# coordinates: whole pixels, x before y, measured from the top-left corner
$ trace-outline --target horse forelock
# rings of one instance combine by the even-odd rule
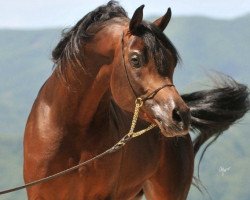
[[[166,35],[158,28],[153,24],[143,21],[143,22],[137,33],[140,37],[141,36],[149,52],[151,53],[156,65],[159,74],[163,76],[167,76],[167,69],[168,63],[167,56],[167,50],[169,50],[174,58],[175,64],[177,64],[181,59],[177,50],[175,47]]]

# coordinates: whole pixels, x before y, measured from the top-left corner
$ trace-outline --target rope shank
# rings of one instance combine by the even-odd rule
[[[1,191],[0,190],[0,195],[5,194],[16,191],[26,188],[31,187],[35,185],[40,184],[64,175],[77,169],[82,166],[86,165],[91,162],[104,156],[107,154],[113,153],[117,151],[127,144],[131,139],[139,136],[150,130],[156,126],[157,125],[152,124],[148,127],[140,131],[136,132],[134,132],[134,131],[137,121],[140,109],[143,105],[144,101],[140,98],[137,98],[135,102],[135,108],[133,118],[131,123],[131,127],[128,133],[114,145],[110,148],[94,157],[86,161],[67,169],[49,176],[32,182],[28,183],[24,185],[9,189]]]

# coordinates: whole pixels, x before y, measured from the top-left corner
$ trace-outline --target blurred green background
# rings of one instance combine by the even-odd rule
[[[34,100],[40,87],[52,72],[51,51],[58,41],[60,37],[61,29],[21,30],[12,30],[2,29],[0,32],[0,190],[10,187],[18,185],[23,183],[22,176],[22,144],[23,132],[26,120]],[[181,93],[190,92],[206,88],[212,88],[213,84],[208,78],[207,74],[213,71],[219,71],[231,76],[241,83],[250,84],[250,15],[246,15],[235,19],[218,20],[201,17],[178,17],[173,19],[165,32],[173,42],[179,51],[182,58],[182,64],[176,69],[174,81]],[[213,200],[250,200],[250,189],[249,191],[250,180],[248,171],[250,167],[250,139],[249,135],[250,125],[250,117],[249,113],[244,119],[227,131],[218,139],[216,143],[209,148],[201,164],[201,179]],[[209,195],[205,193],[203,195],[194,187],[192,187],[189,196],[189,200],[194,200],[209,199]],[[26,199],[25,192],[21,191],[8,195],[0,196],[0,199],[21,200]],[[221,169],[230,168],[224,174]],[[154,15],[148,19],[155,19]]]

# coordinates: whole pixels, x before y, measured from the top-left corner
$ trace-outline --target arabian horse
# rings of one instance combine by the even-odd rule
[[[212,90],[197,92],[180,96],[173,83],[173,76],[174,70],[180,58],[176,49],[163,32],[172,17],[170,8],[164,16],[151,23],[143,21],[143,6],[138,7],[130,20],[125,11],[116,1],[111,1],[106,5],[100,6],[85,16],[72,28],[66,32],[52,53],[55,66],[52,74],[42,87],[34,103],[26,125],[24,140],[24,179],[26,183],[46,177],[69,168],[100,154],[113,145],[128,132],[134,110],[134,103],[136,98],[155,93],[145,100],[136,126],[138,130],[142,129],[153,123],[158,126],[143,135],[132,140],[120,150],[90,163],[68,174],[38,185],[27,188],[28,200],[131,200],[141,199],[143,193],[147,199],[160,200],[186,200],[192,181],[194,165],[194,155],[209,138],[215,137],[225,130],[234,122],[243,116],[248,109],[248,92],[247,87],[232,80],[227,84]],[[190,128],[197,133],[196,139],[192,142],[189,133]]]

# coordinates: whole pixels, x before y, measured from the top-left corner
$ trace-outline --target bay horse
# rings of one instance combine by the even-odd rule
[[[143,21],[143,6],[138,7],[130,20],[124,10],[116,1],[111,1],[106,4],[97,8],[82,18],[75,26],[65,33],[51,55],[55,63],[54,71],[42,87],[34,103],[27,122],[24,138],[24,179],[26,183],[43,178],[76,165],[101,153],[113,145],[128,132],[133,114],[135,98],[154,94],[144,102],[137,125],[137,129],[142,129],[152,123],[158,126],[143,135],[131,141],[122,149],[97,160],[68,174],[35,186],[27,188],[28,199],[33,200],[113,200],[132,200],[141,199],[143,192],[147,199],[160,200],[185,200],[192,182],[194,163],[194,154],[206,140],[224,130],[247,111],[247,100],[248,92],[245,86],[234,82],[233,86],[220,88],[209,91],[202,91],[180,96],[173,83],[173,76],[174,70],[180,58],[176,49],[163,32],[172,17],[170,8],[166,14],[152,23]],[[190,124],[192,129],[196,130],[198,135],[193,146],[189,133]],[[225,108],[229,113],[223,112],[227,118],[223,118],[221,123],[216,123],[218,118],[222,116],[216,110]],[[225,96],[229,98],[227,102],[217,101]],[[213,105],[220,106],[212,109]],[[234,108],[235,114],[231,114]],[[234,105],[230,104],[235,100]]]

